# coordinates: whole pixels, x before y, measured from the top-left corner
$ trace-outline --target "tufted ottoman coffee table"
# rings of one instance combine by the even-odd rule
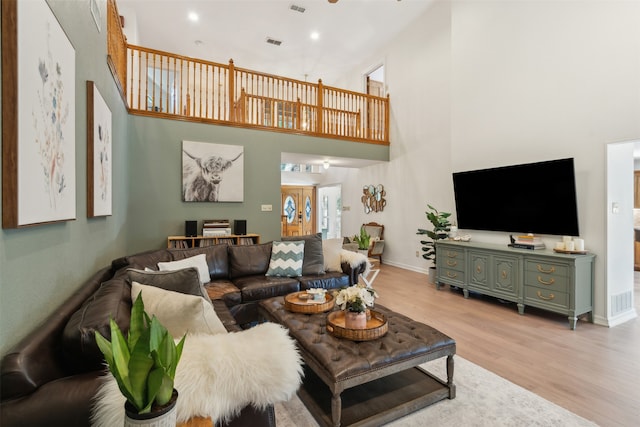
[[[403,416],[446,398],[455,399],[455,387],[453,381],[455,341],[437,330],[376,304],[375,310],[384,314],[388,322],[388,334],[375,340],[359,342],[334,337],[326,331],[326,313],[308,314],[290,312],[284,306],[283,296],[260,301],[259,312],[263,319],[278,323],[288,328],[291,336],[295,338],[305,363],[305,379],[297,394],[320,425],[337,427],[342,425],[377,426]],[[446,357],[447,381],[441,380],[418,366],[424,362]]]

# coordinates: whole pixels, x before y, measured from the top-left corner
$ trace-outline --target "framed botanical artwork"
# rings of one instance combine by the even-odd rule
[[[182,200],[188,202],[243,202],[244,167],[243,162],[243,146],[187,141],[183,141],[182,148]]]
[[[75,50],[45,0],[24,1],[2,0],[2,7],[2,175],[2,228],[13,228],[76,219],[75,128]]]
[[[111,112],[93,81],[87,81],[86,85],[87,95],[87,217],[107,216],[112,215],[112,118]]]

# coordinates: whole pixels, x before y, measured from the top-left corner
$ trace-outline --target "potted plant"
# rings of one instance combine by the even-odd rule
[[[364,252],[366,252],[365,255],[368,255],[368,250],[370,245],[370,241],[371,237],[367,232],[364,226],[363,225],[360,229],[360,234],[353,237],[353,239],[358,245],[358,250]]]
[[[149,420],[149,425],[158,425],[160,416],[164,425],[176,425],[176,406],[178,394],[174,387],[176,369],[181,356],[186,334],[176,346],[173,338],[154,315],[151,319],[144,309],[144,304],[140,293],[132,306],[129,331],[126,340],[114,319],[110,319],[111,342],[96,331],[95,335],[97,345],[105,357],[109,369],[115,378],[120,390],[127,400],[125,404],[125,427],[129,425],[142,426],[141,420]]]
[[[367,307],[373,307],[375,299],[378,295],[374,289],[361,284],[357,284],[352,286],[344,288],[337,292],[335,303],[344,311],[345,317],[345,327],[349,329],[365,329],[367,320]]]
[[[427,205],[429,210],[425,213],[429,222],[432,224],[432,229],[418,229],[417,235],[426,235],[432,240],[421,240],[420,244],[425,245],[421,248],[423,252],[422,256],[424,259],[432,261],[433,263],[429,270],[429,277],[430,283],[436,283],[436,268],[437,264],[436,257],[436,241],[447,238],[450,231],[451,224],[448,220],[452,213],[444,212],[440,212],[434,207],[428,204]]]

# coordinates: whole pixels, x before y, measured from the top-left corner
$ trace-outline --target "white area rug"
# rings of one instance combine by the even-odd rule
[[[452,400],[446,399],[423,409],[387,424],[387,426],[399,427],[448,426],[457,427],[480,426],[492,427],[501,426],[556,426],[561,427],[590,426],[597,425],[497,375],[456,355],[455,357],[454,382],[457,388],[456,398]],[[296,395],[291,401],[275,404],[277,427],[312,427],[319,426]],[[446,370],[444,358],[421,365],[425,369],[442,379],[446,379]]]

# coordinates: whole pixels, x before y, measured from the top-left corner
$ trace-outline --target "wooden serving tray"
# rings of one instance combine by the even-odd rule
[[[371,314],[371,318],[367,320],[367,324],[365,329],[347,329],[345,326],[345,312],[341,310],[328,313],[326,327],[327,331],[332,335],[339,338],[344,338],[356,341],[367,341],[376,339],[385,335],[388,330],[388,323],[385,315],[375,310],[370,310]]]
[[[285,295],[284,300],[284,305],[286,309],[293,312],[311,314],[325,312],[330,310],[334,307],[335,299],[333,295],[329,292],[325,292],[325,302],[317,302],[302,298],[300,297],[307,294],[306,290]]]
[[[575,250],[571,251],[559,249],[553,248],[554,252],[558,253],[569,254],[586,254],[589,252],[585,250],[579,251]]]

